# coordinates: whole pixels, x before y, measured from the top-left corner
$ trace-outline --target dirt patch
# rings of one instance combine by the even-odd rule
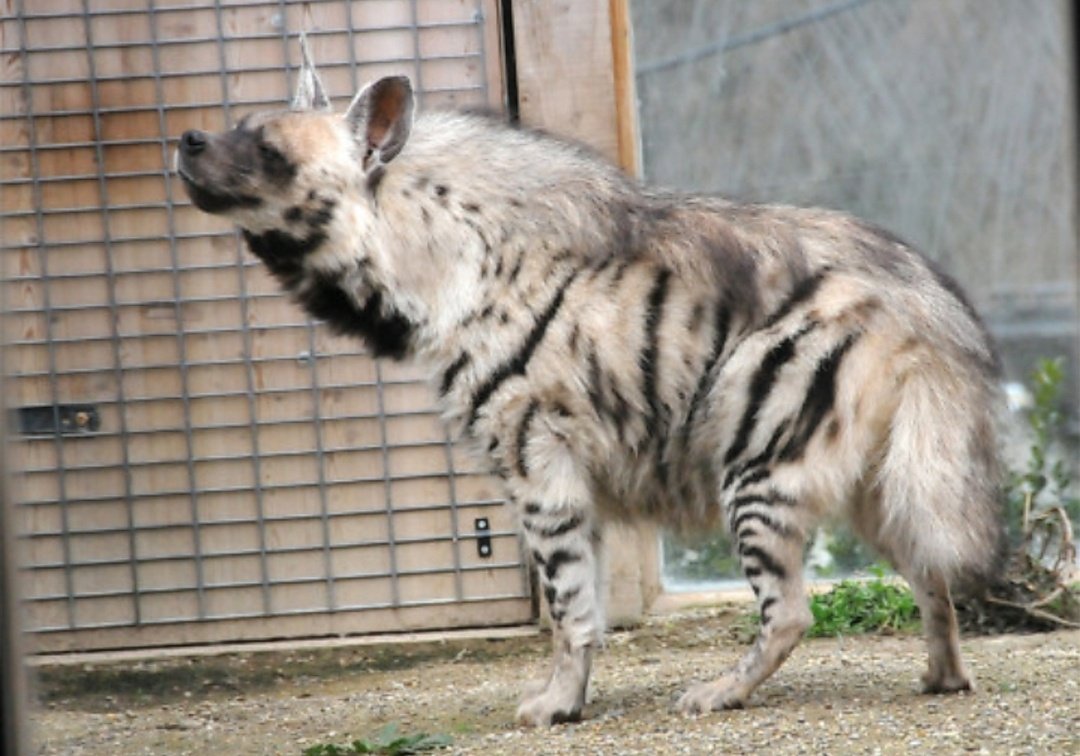
[[[260,694],[289,685],[306,685],[319,681],[369,676],[375,673],[408,670],[421,665],[450,661],[468,661],[480,663],[513,655],[522,658],[545,651],[534,637],[420,642],[279,652],[234,653],[209,656],[180,657],[137,662],[88,664],[76,667],[62,664],[38,667],[36,678],[38,698],[43,705],[74,711],[105,712],[121,707],[173,703],[198,697],[205,698],[239,693]]]
[[[597,662],[585,721],[546,732],[524,731],[510,725],[521,684],[544,671],[548,640],[543,636],[253,654],[42,670],[39,687],[42,704],[34,716],[41,754],[297,754],[314,743],[346,743],[396,721],[404,733],[423,731],[452,735],[454,753],[728,753],[775,752],[900,753],[932,749],[938,751],[1080,753],[1080,631],[1039,635],[966,638],[963,651],[980,688],[978,694],[931,698],[915,693],[925,657],[922,641],[914,636],[807,640],[773,679],[762,686],[747,709],[688,720],[672,711],[672,702],[688,683],[713,676],[742,652],[748,632],[740,610],[722,606],[651,618],[635,631],[613,633]]]

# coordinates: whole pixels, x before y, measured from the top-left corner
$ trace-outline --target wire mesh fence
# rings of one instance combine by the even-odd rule
[[[494,4],[485,0],[361,0],[166,2],[155,0],[7,2],[0,20],[5,71],[0,81],[0,175],[4,300],[4,367],[17,440],[12,445],[30,631],[44,635],[254,618],[389,612],[412,608],[476,605],[473,611],[407,620],[412,625],[518,621],[529,617],[529,588],[517,542],[495,486],[450,444],[420,376],[400,367],[378,365],[348,340],[332,337],[283,298],[231,229],[198,213],[174,187],[170,174],[175,138],[187,128],[223,129],[254,109],[285,106],[299,60],[295,35],[305,29],[331,95],[341,107],[364,81],[389,72],[410,74],[424,105],[502,105]],[[398,629],[389,613],[377,621],[357,619],[350,629]],[[93,641],[109,645],[131,643],[120,633]],[[281,634],[282,626],[267,622],[264,633]]]

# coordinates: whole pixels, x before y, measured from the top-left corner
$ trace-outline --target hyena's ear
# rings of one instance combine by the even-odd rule
[[[364,87],[355,97],[345,116],[364,152],[364,171],[370,172],[391,161],[404,147],[412,127],[414,111],[414,98],[411,83],[406,76],[394,76],[381,79]]]
[[[301,66],[298,76],[296,91],[291,104],[292,110],[310,110],[325,111],[330,110],[331,106],[330,100],[313,64],[305,33],[301,33],[299,37],[299,43],[301,54]]]

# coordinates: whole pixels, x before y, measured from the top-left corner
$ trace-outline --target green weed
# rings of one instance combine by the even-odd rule
[[[815,621],[807,633],[808,637],[829,637],[874,632],[904,632],[916,629],[919,623],[917,606],[910,589],[884,580],[885,569],[878,565],[869,569],[875,577],[865,580],[844,580],[825,593],[815,595],[811,598],[810,607]]]

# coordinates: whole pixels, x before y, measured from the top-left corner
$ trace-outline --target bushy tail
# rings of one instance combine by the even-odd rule
[[[997,389],[992,378],[976,374],[976,370],[953,370],[942,364],[922,364],[909,372],[901,385],[879,473],[882,514],[881,540],[915,572],[938,572],[960,591],[991,581],[1002,569],[1005,539],[1002,515],[1002,493],[996,423]]]

